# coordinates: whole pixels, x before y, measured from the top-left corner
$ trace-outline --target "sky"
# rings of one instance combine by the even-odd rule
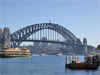
[[[100,44],[100,1],[98,0],[0,0],[0,28],[8,27],[10,28],[10,32],[12,33],[20,29],[29,25],[41,23],[49,23],[49,21],[50,19],[52,23],[55,23],[60,25],[66,28],[70,31],[76,36],[81,39],[82,42],[83,40],[83,38],[87,38],[88,42],[88,45],[91,45],[97,47],[98,44]],[[56,21],[53,21],[54,20]]]

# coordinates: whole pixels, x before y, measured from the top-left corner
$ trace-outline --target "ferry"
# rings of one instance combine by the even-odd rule
[[[57,54],[55,55],[57,56],[63,56],[63,54],[61,53]]]
[[[19,49],[21,48],[1,48],[0,53],[0,58],[8,58],[21,57],[30,57],[31,55],[30,49],[29,51],[27,48]]]

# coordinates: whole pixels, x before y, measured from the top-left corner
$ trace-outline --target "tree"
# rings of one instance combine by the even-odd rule
[[[100,50],[100,45],[98,45],[97,50]]]

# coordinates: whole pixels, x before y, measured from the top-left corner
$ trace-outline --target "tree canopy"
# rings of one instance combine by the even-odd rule
[[[97,50],[100,50],[100,45],[98,45]]]

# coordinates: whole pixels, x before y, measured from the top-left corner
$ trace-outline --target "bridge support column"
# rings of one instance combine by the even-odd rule
[[[10,32],[9,28],[5,27],[3,31],[3,40],[2,41],[4,46],[9,47],[10,47]]]
[[[83,40],[83,45],[85,52],[86,57],[88,54],[87,43],[87,39],[85,37]]]
[[[3,45],[2,44],[3,37],[3,33],[1,27],[0,30],[0,49]]]

